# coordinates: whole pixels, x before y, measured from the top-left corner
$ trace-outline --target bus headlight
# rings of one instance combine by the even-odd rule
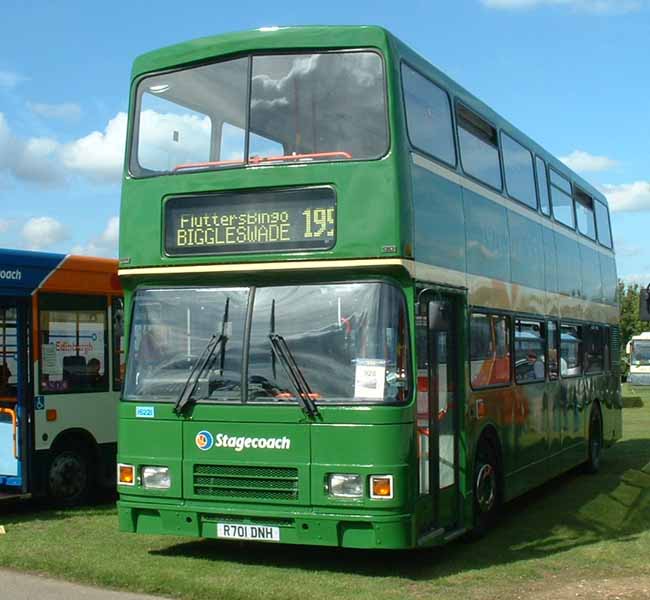
[[[353,474],[330,474],[328,478],[328,491],[330,496],[344,498],[360,498],[363,494],[363,485],[361,476]]]
[[[152,466],[147,466],[142,468],[142,483],[143,487],[153,489],[169,489],[171,486],[171,479],[168,467]]]

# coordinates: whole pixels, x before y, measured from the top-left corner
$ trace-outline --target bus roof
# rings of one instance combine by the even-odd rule
[[[121,293],[121,288],[117,274],[118,260],[112,259],[100,258],[18,250],[0,249],[0,296],[19,297],[29,296],[38,291],[78,293]]]

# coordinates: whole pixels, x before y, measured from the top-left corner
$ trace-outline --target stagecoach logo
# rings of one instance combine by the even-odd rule
[[[0,268],[0,280],[9,280],[20,281],[22,278],[22,273],[20,269],[12,270],[4,270]]]
[[[197,446],[200,450],[207,451],[213,447],[214,441],[212,434],[209,432],[204,430],[197,433],[195,440]]]
[[[291,444],[291,440],[285,436],[281,437],[258,437],[236,436],[230,436],[226,434],[219,433],[214,436],[208,431],[203,430],[198,432],[195,438],[195,443],[200,450],[206,451],[213,447],[218,448],[228,448],[233,449],[237,452],[241,452],[245,449],[262,449],[285,450],[290,449]]]

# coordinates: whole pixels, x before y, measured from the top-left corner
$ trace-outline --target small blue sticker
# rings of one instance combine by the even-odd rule
[[[154,418],[155,414],[153,406],[136,406],[136,417],[141,418]]]
[[[38,410],[44,410],[45,408],[45,398],[42,396],[36,396],[35,399],[35,409]]]

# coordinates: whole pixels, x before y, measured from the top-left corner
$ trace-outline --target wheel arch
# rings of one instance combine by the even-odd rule
[[[94,461],[98,459],[98,444],[94,436],[88,430],[81,428],[69,428],[57,434],[50,447],[50,451],[53,455],[62,450],[66,449],[82,447],[89,452],[89,458]]]
[[[500,466],[499,475],[500,493],[504,494],[505,475],[504,471],[503,450],[498,430],[496,426],[489,422],[484,424],[477,435],[472,457],[472,472],[473,472],[477,457],[480,444],[485,441],[491,445],[495,453]]]

